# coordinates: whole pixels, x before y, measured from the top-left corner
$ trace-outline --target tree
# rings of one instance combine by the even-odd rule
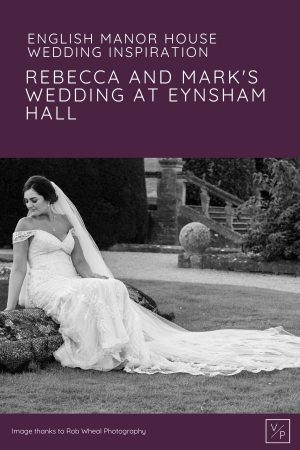
[[[200,159],[185,159],[184,170],[191,170],[196,176],[200,177],[204,176],[206,181],[219,186],[220,188],[241,198],[242,199],[246,200],[253,194],[252,187],[252,181],[255,170],[255,159],[237,158],[222,158],[214,159],[202,158]],[[191,185],[187,185],[187,204],[199,204],[200,200],[198,187]],[[223,201],[212,196],[211,203],[214,205],[223,205]]]
[[[250,230],[246,238],[245,245],[246,249],[254,251],[256,253],[261,253],[262,257],[268,261],[281,258],[291,260],[300,258],[300,169],[296,167],[295,163],[290,160],[283,160],[269,159],[264,161],[267,165],[267,170],[264,174],[260,173],[256,174],[256,179],[257,185],[261,185],[269,194],[269,198],[261,205],[259,200],[252,198],[248,203],[248,208],[251,204],[254,214],[253,222]]]

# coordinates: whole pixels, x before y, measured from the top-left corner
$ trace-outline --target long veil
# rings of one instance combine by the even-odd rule
[[[113,276],[103,259],[99,249],[91,236],[87,230],[81,216],[73,203],[55,183],[51,182],[59,199],[52,205],[52,212],[59,214],[65,214],[74,228],[84,254],[85,258],[93,272],[113,278]]]
[[[127,362],[124,368],[127,372],[150,373],[174,373],[183,372],[195,375],[233,375],[245,370],[256,373],[262,370],[268,371],[290,367],[300,367],[300,337],[294,336],[279,327],[271,328],[263,331],[257,330],[225,329],[201,332],[194,332],[188,331],[176,325],[149,311],[132,300],[127,295],[128,307],[127,321],[130,325],[127,347]],[[79,213],[74,205],[59,187],[52,183],[58,197],[57,201],[52,206],[54,213],[65,214],[74,228],[82,248],[85,258],[93,271],[113,278],[112,274],[106,265],[96,244],[89,234]],[[20,299],[25,294],[26,299],[26,278],[22,288]]]
[[[225,375],[233,375],[245,369],[254,372],[266,370],[280,369],[284,367],[300,367],[300,338],[289,334],[279,326],[265,331],[253,330],[232,330],[228,329],[203,332],[190,332],[173,323],[168,321],[131,300],[128,295],[135,322],[135,327],[141,329],[145,345],[135,344],[140,347],[138,360],[131,364],[127,364],[124,370],[128,372],[135,372],[151,374],[156,372],[165,373],[185,372],[196,375],[201,374],[212,376],[220,374]],[[73,204],[58,186],[52,183],[58,196],[58,200],[53,206],[54,212],[66,214],[72,225],[75,229],[87,261],[93,271],[112,277],[111,273],[102,258],[100,251],[92,238],[89,234],[79,213]]]

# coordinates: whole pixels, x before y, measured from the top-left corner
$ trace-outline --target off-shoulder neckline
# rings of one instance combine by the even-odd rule
[[[52,233],[42,229],[39,229],[25,230],[14,232],[17,233],[27,233],[41,231],[48,234],[56,239],[61,243],[63,243],[67,238],[71,231],[74,230],[74,227],[73,227],[69,229],[66,235],[63,239],[61,239]]]

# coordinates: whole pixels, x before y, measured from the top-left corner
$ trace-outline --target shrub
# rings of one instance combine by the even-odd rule
[[[255,213],[250,231],[246,236],[245,243],[245,248],[256,253],[261,253],[262,257],[268,261],[281,258],[291,260],[296,259],[300,259],[300,169],[298,169],[293,161],[284,160],[268,159],[266,163],[268,167],[268,172],[264,174],[256,174],[256,183],[261,185],[269,194],[269,200],[265,201],[263,205],[259,205],[259,202],[252,199],[248,202]]]

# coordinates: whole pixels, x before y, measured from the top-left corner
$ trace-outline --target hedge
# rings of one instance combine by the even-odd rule
[[[85,222],[87,228],[101,249],[121,242],[132,243],[143,243],[147,234],[147,202],[145,184],[143,159],[0,159],[0,247],[11,245],[11,235],[19,219],[27,214],[22,197],[22,188],[25,181],[32,175],[43,175],[50,179],[60,186],[77,207]]]

